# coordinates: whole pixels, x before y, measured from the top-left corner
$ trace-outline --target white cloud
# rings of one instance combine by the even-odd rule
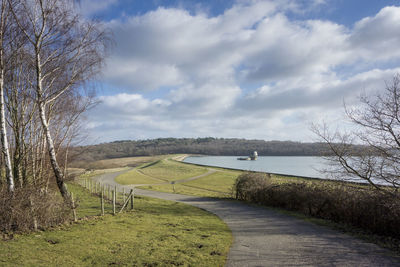
[[[162,86],[175,86],[183,83],[184,79],[179,69],[175,66],[171,64],[164,64],[160,63],[156,64],[148,61],[132,61],[117,60],[115,61],[111,61],[108,65],[108,69],[106,76],[113,84],[120,86],[129,88],[140,91],[154,90]]]
[[[361,90],[371,91],[384,87],[384,80],[389,80],[396,72],[400,72],[400,36],[398,32],[400,25],[400,7],[386,7],[374,16],[362,19],[351,28],[329,21],[316,20],[294,21],[285,14],[286,6],[277,1],[241,1],[220,15],[212,18],[204,13],[192,14],[182,9],[162,8],[140,15],[110,22],[109,26],[114,30],[117,46],[108,63],[108,69],[104,72],[105,80],[112,84],[126,88],[126,93],[113,96],[102,96],[103,103],[90,115],[95,130],[107,132],[109,140],[165,136],[216,136],[273,139],[309,139],[308,123],[329,115],[333,121],[341,115],[343,99],[353,104]],[[158,95],[158,89],[167,87],[169,92]],[[124,129],[129,132],[113,132],[113,128]],[[314,1],[316,6],[324,5],[325,1]],[[295,2],[285,1],[289,6]]]
[[[384,7],[375,17],[368,17],[361,20],[355,24],[353,33],[350,39],[351,45],[360,55],[367,60],[383,60],[400,57],[400,50],[394,47],[398,47],[400,42],[400,36],[399,32],[400,26],[400,7]]]
[[[241,100],[237,102],[237,107],[242,113],[247,112],[258,112],[286,110],[300,110],[312,107],[323,109],[325,111],[328,109],[343,109],[343,100],[352,104],[357,103],[359,97],[362,92],[366,92],[370,94],[374,94],[384,88],[386,81],[390,82],[394,73],[400,73],[400,67],[395,69],[381,70],[375,69],[362,73],[356,75],[344,80],[334,79],[325,81],[323,86],[316,90],[311,90],[307,87],[299,87],[288,90],[279,90],[279,88],[272,93],[270,89],[266,90],[264,86],[258,89]]]

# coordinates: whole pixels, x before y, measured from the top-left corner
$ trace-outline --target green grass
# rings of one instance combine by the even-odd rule
[[[88,194],[87,190],[75,184],[69,184],[69,188],[80,201],[77,213],[80,218],[85,218],[74,224],[61,226],[56,229],[23,235],[17,235],[10,241],[0,241],[0,266],[104,266],[111,265],[134,266],[223,266],[232,240],[231,232],[227,226],[217,217],[200,209],[184,204],[142,197],[135,197],[135,209],[115,216],[109,215],[88,219],[84,217],[99,214],[99,198]],[[106,204],[106,213],[111,213],[111,206]]]
[[[198,196],[207,197],[216,197],[220,198],[222,197],[226,197],[226,195],[222,193],[193,187],[189,186],[187,186],[184,184],[176,184],[174,185],[169,184],[165,185],[159,185],[143,186],[138,188],[149,190],[159,191],[161,192],[174,193],[186,195]]]
[[[139,188],[171,193],[175,193],[189,195],[211,197],[220,197],[222,198],[231,197],[232,193],[232,187],[234,183],[236,178],[241,172],[225,171],[220,171],[220,170],[216,172],[198,179],[186,182],[173,185],[169,184],[165,185],[158,185],[144,186]]]
[[[203,189],[220,192],[226,194],[230,194],[232,191],[232,187],[234,184],[237,177],[242,172],[224,171],[218,171],[216,172],[201,178],[183,183],[189,186],[197,187]]]
[[[115,179],[116,182],[123,185],[136,184],[150,184],[161,183],[164,181],[162,180],[156,179],[146,175],[140,173],[135,169],[120,175]]]
[[[72,193],[73,191],[75,202],[76,202],[78,206],[77,211],[77,216],[78,218],[82,218],[90,216],[96,216],[101,214],[100,207],[100,201],[99,197],[95,197],[92,195],[88,193],[90,192],[79,185],[78,185],[74,183],[68,183],[68,188]],[[105,210],[111,211],[112,210],[112,206],[109,202],[105,202]]]
[[[149,176],[167,181],[173,181],[200,175],[207,172],[207,169],[203,167],[191,166],[170,160],[162,160],[152,164],[148,165],[138,169],[145,174]]]
[[[136,167],[149,162],[155,162],[153,161],[158,160],[168,157],[164,155],[160,155],[162,156],[155,156],[133,157],[128,157],[122,158],[108,159],[93,161],[75,161],[71,162],[70,167],[74,167],[86,169],[106,169],[124,167]]]

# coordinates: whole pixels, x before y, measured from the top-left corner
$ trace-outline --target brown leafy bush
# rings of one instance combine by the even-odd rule
[[[37,229],[43,229],[57,225],[66,221],[67,217],[70,212],[70,210],[57,193],[52,191],[45,193],[32,186],[28,186],[23,188],[16,188],[14,194],[10,194],[5,187],[0,189],[0,231],[4,233],[19,232],[25,232]]]
[[[236,195],[236,199],[240,199],[245,200],[252,202],[256,202],[259,197],[257,194],[267,187],[270,183],[270,174],[257,173],[247,172],[238,176],[233,187],[234,194]]]
[[[237,180],[235,190],[237,199],[269,206],[300,212],[306,215],[331,220],[335,222],[347,224],[364,229],[376,234],[398,238],[400,239],[400,200],[400,195],[396,196],[391,194],[386,194],[365,186],[356,186],[340,182],[336,183],[320,181],[295,183],[274,184],[266,182],[255,182],[254,174],[242,174]]]

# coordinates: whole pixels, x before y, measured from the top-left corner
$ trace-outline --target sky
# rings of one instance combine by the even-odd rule
[[[316,137],[310,130],[311,124],[326,123],[336,128],[348,127],[343,106],[358,107],[360,94],[373,96],[382,91],[395,74],[400,72],[400,0],[232,0],[163,0],[81,0],[79,10],[85,17],[100,20],[113,34],[114,44],[106,60],[106,65],[97,83],[100,103],[86,114],[90,144],[120,140],[138,140],[165,137],[206,137],[275,140],[289,140],[305,142],[316,141]]]

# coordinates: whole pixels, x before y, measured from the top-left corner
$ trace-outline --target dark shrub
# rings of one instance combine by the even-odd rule
[[[70,213],[70,210],[59,195],[55,192],[50,191],[46,193],[32,186],[27,186],[23,188],[16,188],[14,194],[10,194],[4,186],[0,191],[0,231],[4,233],[17,232],[24,232],[32,230],[36,228],[42,229],[57,225],[66,221]]]
[[[236,181],[234,185],[233,189],[236,199],[238,199],[252,202],[256,202],[259,197],[258,194],[259,193],[270,185],[270,175],[268,174],[259,173],[245,172],[237,177]]]

